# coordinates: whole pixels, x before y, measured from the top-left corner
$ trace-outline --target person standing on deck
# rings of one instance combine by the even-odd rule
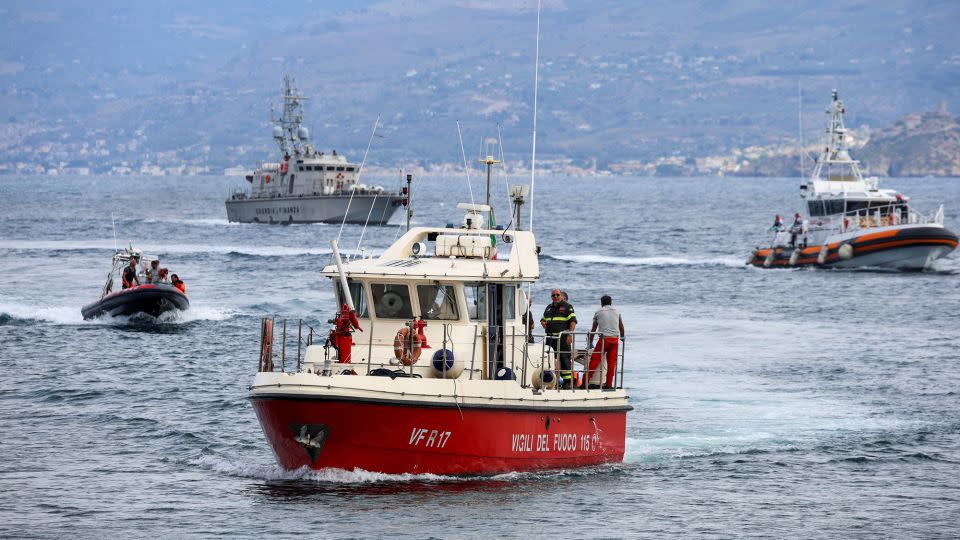
[[[138,259],[132,256],[129,260],[129,265],[123,269],[121,276],[122,289],[126,289],[134,287],[134,283],[138,286],[140,285],[140,281],[137,275],[137,267]]]
[[[604,380],[602,388],[613,388],[616,372],[619,341],[625,337],[625,332],[621,315],[612,305],[612,298],[608,295],[602,295],[601,300],[601,308],[594,314],[592,327],[588,337],[588,348],[593,348],[593,336],[598,335],[598,341],[590,360],[587,380],[588,388],[595,388],[600,386],[600,382],[594,382],[594,374],[598,375],[597,380]]]
[[[573,332],[577,323],[575,312],[573,306],[564,300],[564,294],[558,289],[552,289],[551,294],[551,303],[546,307],[540,322],[547,334],[545,344],[553,349],[558,356],[560,365],[560,377],[563,388],[569,389],[573,388],[572,354],[573,334],[564,334],[561,339],[560,332]]]

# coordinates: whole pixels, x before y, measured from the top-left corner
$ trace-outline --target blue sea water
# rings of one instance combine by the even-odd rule
[[[535,309],[543,309],[550,287],[563,286],[584,320],[609,293],[624,315],[628,338],[625,382],[632,402],[624,463],[595,469],[477,478],[384,475],[350,471],[285,471],[277,466],[245,395],[255,371],[260,316],[304,317],[320,328],[333,313],[332,290],[319,271],[329,260],[329,241],[338,225],[257,226],[226,223],[223,201],[236,178],[0,177],[0,492],[0,535],[41,537],[262,536],[456,538],[707,536],[823,537],[955,537],[960,521],[960,265],[955,254],[926,273],[755,269],[742,264],[750,249],[763,241],[773,214],[799,211],[798,180],[540,177],[536,189],[535,228],[543,250]],[[193,307],[180,317],[153,323],[119,320],[82,321],[79,308],[97,297],[114,247],[112,212],[120,245],[135,244],[186,279]],[[415,223],[460,222],[456,202],[470,201],[464,178],[415,178]],[[947,226],[960,230],[960,182],[956,179],[893,179],[883,185],[904,190],[921,209],[945,203]],[[400,214],[391,225],[365,231],[363,251],[376,253],[397,237]],[[346,226],[340,246],[356,252],[361,227]],[[509,215],[503,181],[498,178],[494,198],[501,216]],[[380,178],[375,183],[398,185],[397,179]]]

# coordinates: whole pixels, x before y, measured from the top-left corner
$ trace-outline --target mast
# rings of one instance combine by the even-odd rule
[[[301,154],[303,141],[308,140],[309,134],[306,128],[302,127],[303,117],[303,101],[310,99],[299,94],[299,90],[295,88],[293,78],[289,76],[284,76],[284,86],[282,90],[283,102],[283,111],[281,117],[275,117],[271,106],[271,120],[275,125],[273,136],[282,154]]]
[[[485,204],[489,207],[488,218],[488,225],[491,230],[496,226],[495,213],[491,204],[491,174],[493,165],[501,163],[493,154],[492,147],[494,143],[490,141],[487,141],[486,156],[481,156],[478,162],[486,164],[486,197]]]
[[[800,164],[801,179],[805,178],[804,159],[805,150],[803,140],[803,129],[802,106],[802,87],[800,82],[798,80],[798,124]]]
[[[529,230],[533,232],[534,218],[534,194],[535,190],[536,148],[538,87],[539,77],[538,72],[539,64],[540,30],[541,0],[538,0],[537,5],[536,49],[535,56],[535,79],[533,109],[532,151],[531,168],[530,199],[530,221]]]
[[[834,88],[832,92],[832,99],[831,104],[826,111],[830,118],[826,132],[826,143],[817,161],[813,174],[813,179],[819,179],[823,171],[823,166],[827,165],[827,180],[862,180],[862,176],[858,165],[859,161],[852,158],[849,153],[847,138],[848,131],[845,127],[843,119],[845,108],[837,92]],[[835,176],[830,173],[835,167],[843,171],[841,175]]]

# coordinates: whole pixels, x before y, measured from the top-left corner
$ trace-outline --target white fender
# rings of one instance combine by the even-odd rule
[[[794,267],[797,263],[801,250],[797,247],[792,253],[789,260],[789,265]]]
[[[765,259],[763,263],[764,268],[769,268],[771,265],[774,259],[776,254],[774,249],[772,248],[771,248]]]
[[[817,262],[820,266],[821,265],[825,264],[829,249],[828,244],[823,244],[818,255]]]
[[[557,375],[555,371],[549,370],[545,370],[542,368],[538,368],[534,371],[531,382],[534,388],[538,390],[543,389],[551,389],[556,387],[557,381]]]
[[[854,254],[854,249],[852,245],[848,243],[845,243],[839,247],[838,253],[839,257],[843,259],[848,260],[852,258]]]

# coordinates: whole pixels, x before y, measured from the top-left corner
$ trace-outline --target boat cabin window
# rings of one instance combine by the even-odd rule
[[[484,285],[477,283],[466,283],[464,287],[468,315],[471,320],[481,320],[485,318],[485,301],[486,289]]]
[[[378,318],[413,319],[411,301],[408,286],[399,284],[391,284],[375,283],[370,285],[374,311]]]
[[[365,318],[369,317],[367,304],[362,283],[352,281],[348,279],[348,285],[358,318]],[[338,279],[335,288],[337,293],[338,305],[345,303],[342,287]]]
[[[344,171],[344,167],[340,166],[335,168],[337,169],[335,170],[340,171]]]
[[[417,285],[417,293],[419,301],[421,317],[426,320],[458,320],[459,316],[455,291],[453,285]]]
[[[513,285],[505,285],[503,289],[504,299],[503,298],[504,309],[504,318],[507,320],[511,320],[516,318],[517,293],[517,287]]]
[[[333,166],[329,166],[325,169],[328,171],[334,171],[335,168]]]
[[[348,167],[347,166],[346,171],[351,172],[355,171],[354,170],[354,167]]]
[[[808,202],[809,215],[812,217],[840,214],[844,212],[844,200],[813,200]]]
[[[485,319],[486,307],[486,285],[481,283],[467,283],[464,286],[468,315],[471,320],[480,320]],[[507,320],[512,320],[516,318],[517,297],[518,291],[516,285],[503,285],[503,297],[502,301],[504,318]]]

